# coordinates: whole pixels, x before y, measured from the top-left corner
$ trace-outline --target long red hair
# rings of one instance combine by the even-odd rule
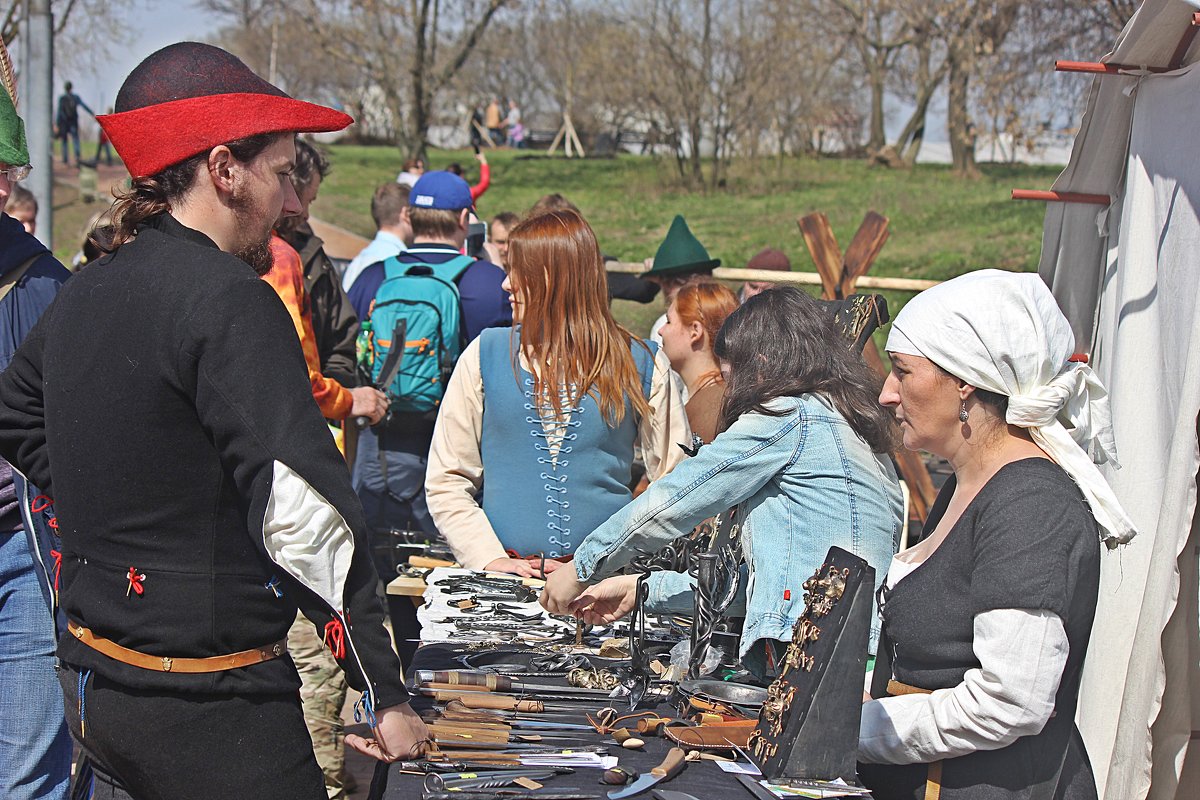
[[[705,280],[685,285],[677,294],[674,301],[675,313],[685,327],[699,322],[706,337],[706,348],[713,362],[714,370],[701,376],[707,382],[723,383],[716,357],[712,352],[717,333],[727,317],[737,309],[739,304],[736,295],[729,289],[713,280]]]
[[[651,411],[642,391],[642,383],[630,348],[634,342],[643,347],[647,345],[616,322],[609,309],[606,274],[595,234],[578,212],[559,209],[527,218],[510,230],[508,263],[510,280],[522,308],[520,341],[534,377],[534,394],[541,402],[548,402],[557,416],[562,414],[565,400],[573,406],[586,394],[594,397],[607,423],[615,427],[624,418],[626,398],[640,416]],[[561,392],[562,387],[573,387],[565,398]]]

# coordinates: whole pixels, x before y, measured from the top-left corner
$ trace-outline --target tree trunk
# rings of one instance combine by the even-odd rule
[[[410,92],[408,113],[406,117],[407,124],[402,126],[403,134],[402,147],[410,158],[424,158],[425,142],[429,125],[430,89],[426,81],[430,66],[426,63],[429,53],[428,31],[431,0],[421,0],[413,5],[413,50],[410,71]]]
[[[869,130],[869,138],[867,144],[868,153],[874,153],[883,149],[886,145],[885,116],[884,108],[886,71],[882,68],[877,59],[863,51],[863,61],[867,68],[871,96]]]
[[[980,174],[975,161],[975,133],[974,126],[970,121],[968,108],[970,75],[972,70],[972,57],[964,48],[952,48],[947,57],[949,62],[947,126],[950,140],[952,165],[956,175],[967,178],[977,178]]]

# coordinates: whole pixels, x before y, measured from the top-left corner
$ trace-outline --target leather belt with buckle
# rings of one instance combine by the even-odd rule
[[[286,639],[266,646],[225,655],[202,658],[181,658],[157,656],[147,654],[121,646],[111,641],[95,635],[87,628],[72,621],[68,621],[68,631],[80,642],[113,659],[139,668],[161,672],[190,673],[211,673],[249,666],[278,658],[287,652]]]

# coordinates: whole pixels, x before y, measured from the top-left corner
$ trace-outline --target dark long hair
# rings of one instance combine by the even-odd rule
[[[780,414],[765,407],[773,399],[811,393],[823,395],[875,452],[890,452],[896,445],[897,433],[893,417],[877,402],[883,380],[850,349],[848,343],[819,304],[800,289],[786,286],[754,296],[727,318],[714,343],[714,354],[731,366],[721,413],[720,430],[725,430],[744,413]]]
[[[138,225],[152,217],[170,210],[191,188],[202,165],[206,163],[211,147],[205,151],[164,169],[155,175],[132,179],[130,188],[116,193],[116,200],[110,213],[113,228],[111,241],[101,241],[88,237],[105,252],[112,252],[135,237]],[[238,161],[245,162],[254,159],[282,136],[291,136],[291,133],[269,133],[255,135],[225,144]]]

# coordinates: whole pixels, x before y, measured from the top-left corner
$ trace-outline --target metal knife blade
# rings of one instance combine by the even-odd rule
[[[685,792],[673,790],[659,789],[654,789],[653,796],[659,800],[699,800],[695,796]]]
[[[607,795],[610,800],[618,800],[639,794],[649,789],[661,781],[670,779],[682,772],[686,765],[686,752],[680,748],[676,747],[671,749],[662,763],[654,768],[648,773],[642,775],[625,788],[611,791]]]

